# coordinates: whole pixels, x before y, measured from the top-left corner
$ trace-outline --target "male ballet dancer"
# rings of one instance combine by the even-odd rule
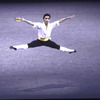
[[[51,33],[52,29],[56,27],[57,26],[59,26],[59,22],[60,23],[68,19],[72,19],[74,16],[74,15],[67,17],[61,19],[52,23],[48,23],[50,22],[51,15],[49,14],[44,14],[43,19],[44,22],[42,23],[29,21],[23,18],[20,19],[20,21],[25,22],[31,25],[32,25],[33,28],[37,28],[38,30],[38,36],[37,40],[30,42],[32,43],[24,44],[20,45],[10,46],[10,49],[18,50],[19,49],[24,49],[36,47],[41,46],[46,46],[57,49],[63,51],[65,51],[71,53],[75,53],[76,51],[77,50],[67,48],[59,45],[52,41],[51,38]]]

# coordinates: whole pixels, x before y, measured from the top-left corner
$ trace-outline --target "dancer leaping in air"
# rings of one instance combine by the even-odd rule
[[[19,49],[25,49],[32,48],[40,46],[45,46],[57,49],[63,51],[65,51],[70,53],[74,53],[77,51],[75,49],[71,49],[61,46],[57,44],[51,40],[51,35],[52,29],[53,29],[58,26],[59,26],[60,23],[68,19],[72,19],[74,16],[74,15],[60,19],[60,20],[50,23],[51,15],[47,13],[48,14],[44,14],[43,17],[43,23],[35,22],[30,21],[23,18],[22,18],[17,19],[16,17],[16,21],[23,22],[25,22],[31,25],[32,25],[33,28],[37,28],[38,30],[38,36],[37,40],[35,40],[29,43],[20,45],[10,46],[10,49],[18,50]]]

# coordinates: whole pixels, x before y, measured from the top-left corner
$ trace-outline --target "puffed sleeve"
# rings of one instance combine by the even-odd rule
[[[40,29],[41,25],[42,24],[38,22],[34,22],[34,26],[31,27],[36,28]]]
[[[58,26],[59,26],[59,21],[56,21],[52,23],[52,27],[54,28]]]

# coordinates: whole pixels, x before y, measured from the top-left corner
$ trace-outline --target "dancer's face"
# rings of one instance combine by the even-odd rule
[[[45,16],[44,19],[43,19],[45,24],[48,24],[50,21],[50,17],[49,16]]]

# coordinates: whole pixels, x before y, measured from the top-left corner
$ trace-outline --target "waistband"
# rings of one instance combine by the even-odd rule
[[[38,40],[42,41],[46,41],[51,40],[50,36],[49,38],[42,38],[38,37]]]

